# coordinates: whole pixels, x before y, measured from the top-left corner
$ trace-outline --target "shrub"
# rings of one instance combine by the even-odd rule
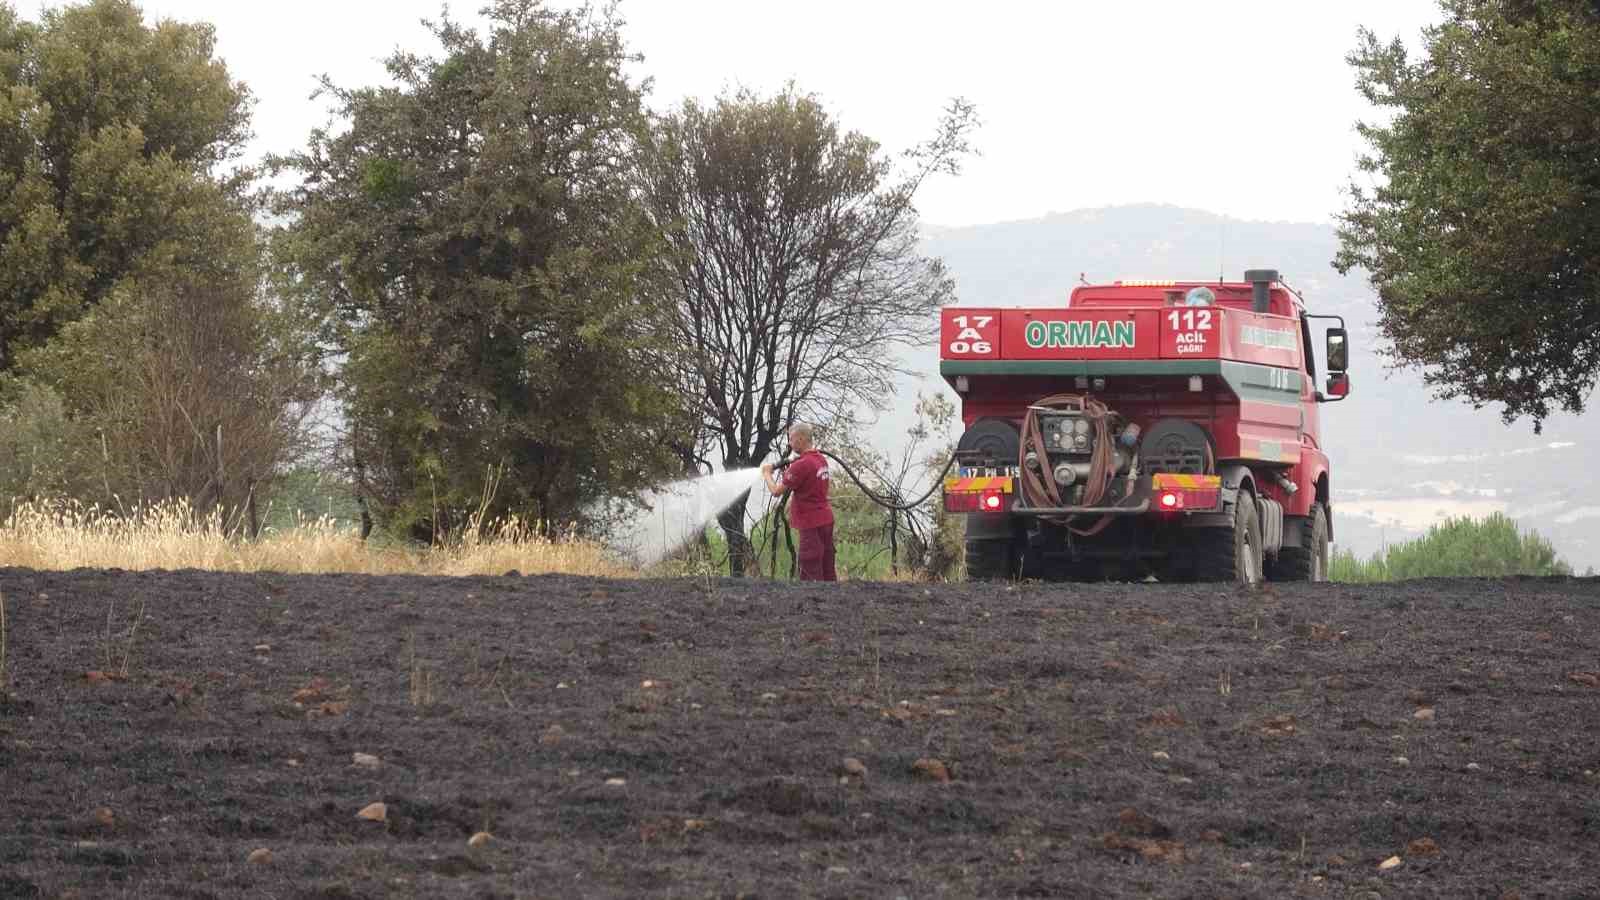
[[[1338,552],[1330,562],[1330,578],[1335,581],[1356,582],[1392,581],[1431,577],[1501,577],[1513,575],[1572,575],[1571,567],[1558,557],[1553,546],[1536,532],[1521,535],[1514,520],[1500,513],[1495,513],[1479,521],[1468,517],[1452,518],[1432,527],[1423,537],[1389,547],[1363,562],[1348,550]]]
[[[54,389],[27,379],[10,379],[0,393],[0,513],[11,498],[58,495],[81,495],[91,493],[100,485],[92,484],[100,467],[100,445],[91,429],[71,420],[67,415],[62,398]]]

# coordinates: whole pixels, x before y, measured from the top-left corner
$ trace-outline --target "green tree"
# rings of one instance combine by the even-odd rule
[[[842,129],[816,98],[791,87],[769,98],[741,90],[706,107],[692,100],[657,122],[643,172],[651,210],[674,244],[674,309],[668,328],[678,355],[677,384],[697,418],[695,448],[714,447],[726,469],[749,467],[771,456],[789,426],[798,420],[847,425],[854,410],[882,408],[898,369],[894,348],[925,344],[934,330],[930,315],[954,297],[954,285],[940,261],[920,255],[914,197],[927,176],[957,173],[977,121],[972,105],[953,100],[934,138],[908,153],[909,171],[903,178],[874,140]],[[730,570],[740,575],[748,565],[742,498],[720,519],[730,547]]]
[[[1425,31],[1422,56],[1414,60],[1398,38],[1385,43],[1367,30],[1350,58],[1361,94],[1386,115],[1357,127],[1372,149],[1358,164],[1369,185],[1352,183],[1340,228],[1341,248],[1333,264],[1342,272],[1363,268],[1377,291],[1383,328],[1398,364],[1420,367],[1440,397],[1461,397],[1477,406],[1500,402],[1506,422],[1528,415],[1537,430],[1553,408],[1582,412],[1600,370],[1600,24],[1596,6],[1587,0],[1442,0],[1444,22]]]
[[[243,514],[299,448],[299,420],[317,392],[317,354],[298,311],[266,293],[248,169],[226,171],[248,134],[249,94],[215,57],[211,27],[165,21],[147,27],[137,6],[122,0],[97,0],[44,13],[38,25],[22,22],[10,7],[0,6],[0,384],[9,453],[0,462],[0,487],[13,495],[64,495],[108,504],[184,498],[204,512],[220,507]]]
[[[184,498],[203,513],[220,508],[255,533],[257,497],[302,449],[304,417],[320,392],[319,352],[295,309],[273,301],[263,290],[262,244],[250,215],[222,191],[213,188],[211,214],[191,219],[183,244],[206,247],[215,263],[190,266],[142,264],[141,274],[123,278],[101,302],[42,347],[25,351],[18,358],[19,382],[59,398],[69,431],[93,438],[86,459],[80,446],[65,461],[76,461],[55,484],[43,482],[26,493],[59,492],[109,503]],[[37,404],[45,401],[24,391],[23,398]]]
[[[277,163],[304,181],[278,198],[277,210],[293,221],[274,241],[295,283],[332,313],[329,340],[344,356],[339,389],[349,427],[341,442],[358,489],[384,526],[433,541],[466,524],[495,480],[501,486],[486,509],[559,525],[579,518],[589,501],[636,490],[664,473],[670,458],[657,438],[680,405],[660,367],[656,274],[663,241],[630,189],[634,157],[648,127],[638,90],[623,70],[631,60],[610,10],[553,11],[532,0],[500,0],[488,8],[486,36],[445,18],[427,26],[444,50],[438,58],[397,51],[386,63],[396,86],[349,89],[323,82],[347,128],[340,133],[314,132],[307,150]]]
[[[214,56],[214,36],[210,25],[163,22],[147,27],[137,6],[127,0],[96,0],[82,5],[46,11],[37,24],[21,21],[14,8],[0,2],[0,373],[14,371],[18,353],[45,345],[61,328],[104,300],[122,280],[146,267],[179,264],[209,256],[211,248],[184,242],[193,215],[206,215],[213,202],[211,172],[236,158],[248,134],[249,94]]]

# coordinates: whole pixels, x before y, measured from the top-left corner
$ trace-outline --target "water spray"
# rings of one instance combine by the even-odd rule
[[[694,539],[743,493],[755,489],[765,496],[765,487],[756,469],[746,468],[683,479],[648,492],[644,498],[644,510],[616,526],[609,542],[614,552],[641,568],[655,564]],[[953,457],[935,479],[928,492],[910,503],[900,503],[871,489],[844,460],[827,451],[818,451],[838,466],[871,502],[893,513],[909,512],[919,507],[940,488],[943,479],[955,462]],[[799,456],[784,456],[772,464],[773,471],[780,471],[798,460]],[[789,527],[784,523],[786,538]]]
[[[614,525],[607,543],[618,556],[642,568],[651,566],[697,538],[704,528],[743,494],[752,493],[760,481],[757,469],[744,468],[682,479],[646,492],[641,498],[644,508]]]

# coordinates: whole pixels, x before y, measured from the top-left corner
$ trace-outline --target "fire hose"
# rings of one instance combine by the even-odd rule
[[[1023,424],[1019,464],[1023,497],[1030,506],[1057,508],[1064,506],[1054,478],[1044,471],[1048,448],[1038,421],[1038,413],[1067,408],[1076,408],[1091,425],[1094,435],[1089,474],[1085,481],[1083,497],[1078,505],[1091,508],[1099,505],[1116,475],[1117,463],[1110,434],[1110,410],[1104,403],[1084,395],[1059,394],[1044,398],[1029,406]],[[1076,534],[1086,537],[1096,535],[1110,524],[1114,517],[1106,515],[1089,528],[1078,528],[1070,524],[1070,518],[1051,518],[1053,522],[1063,525]],[[1038,470],[1026,464],[1029,450],[1040,464]]]
[[[903,504],[896,504],[893,499],[884,497],[871,489],[862,481],[844,460],[827,451],[818,450],[822,455],[837,463],[851,480],[869,500],[886,509],[898,512],[908,512],[916,509],[942,487],[944,478],[957,461],[954,456],[949,459],[926,493],[914,501]],[[795,461],[799,457],[783,458],[773,466],[774,472],[779,471]]]
[[[915,500],[907,503],[898,503],[892,498],[885,497],[868,487],[850,466],[844,460],[829,452],[819,450],[820,453],[838,465],[862,493],[872,502],[896,515],[917,509],[942,487],[944,479],[957,461],[953,454],[935,479],[929,490]],[[788,524],[784,522],[785,543],[790,553],[790,576],[794,575],[794,549],[792,536]],[[773,465],[773,472],[779,471],[796,461],[798,457],[783,458]],[[774,540],[771,548],[774,570],[776,566],[776,544]],[[782,508],[788,499],[786,495],[779,504],[780,518]],[[891,553],[896,553],[894,542],[891,537]],[[758,556],[765,548],[765,541],[763,547],[757,549]]]
[[[1022,424],[1019,446],[1019,492],[1026,506],[1043,509],[1059,509],[1069,505],[1090,509],[1100,508],[1118,474],[1119,465],[1111,431],[1112,412],[1106,404],[1088,395],[1059,394],[1042,398],[1029,406]],[[1066,504],[1051,472],[1047,472],[1048,446],[1038,414],[1075,409],[1093,430],[1093,447],[1081,497],[1076,504]],[[950,458],[926,493],[909,503],[898,503],[892,498],[882,496],[867,486],[845,460],[827,451],[818,451],[840,467],[866,498],[881,507],[894,513],[914,511],[941,488],[945,477],[957,461],[955,455]],[[1115,516],[1109,513],[1100,516],[1094,524],[1081,528],[1072,524],[1073,516],[1046,516],[1045,519],[1083,537],[1097,535],[1113,522]],[[798,457],[780,459],[772,468],[776,472],[793,463]],[[1211,450],[1206,447],[1205,471],[1213,471]],[[1037,462],[1037,466],[1029,466],[1029,455]]]
[[[1094,435],[1089,474],[1085,480],[1084,493],[1078,505],[1091,508],[1101,505],[1117,472],[1118,467],[1110,429],[1111,410],[1104,403],[1086,395],[1058,394],[1044,398],[1029,406],[1022,427],[1019,457],[1020,493],[1029,506],[1057,508],[1065,505],[1054,479],[1048,474],[1027,465],[1026,456],[1031,449],[1036,459],[1042,461],[1047,459],[1047,444],[1038,420],[1038,413],[1067,408],[1076,408],[1091,425]],[[877,505],[893,512],[907,512],[917,509],[941,488],[944,478],[958,460],[952,455],[925,494],[908,503],[899,503],[870,489],[849,465],[835,454],[819,450],[821,454],[839,465],[864,496]],[[1050,521],[1063,525],[1076,534],[1087,537],[1097,534],[1112,523],[1114,516],[1104,515],[1092,526],[1083,529],[1072,525],[1069,517],[1052,517]],[[780,471],[799,457],[788,457],[775,462],[772,470]]]

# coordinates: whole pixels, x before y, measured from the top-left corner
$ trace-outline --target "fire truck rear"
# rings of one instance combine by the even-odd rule
[[[1341,317],[1313,315],[1274,270],[1250,270],[1241,282],[1120,282],[1076,287],[1062,308],[946,308],[941,321],[941,373],[959,395],[965,431],[958,444],[955,473],[943,484],[945,509],[965,515],[968,577],[1061,579],[1146,578],[1217,581],[1326,580],[1332,534],[1330,464],[1321,439],[1320,405],[1348,396],[1348,335]],[[1324,321],[1326,392],[1318,390],[1312,323]]]

